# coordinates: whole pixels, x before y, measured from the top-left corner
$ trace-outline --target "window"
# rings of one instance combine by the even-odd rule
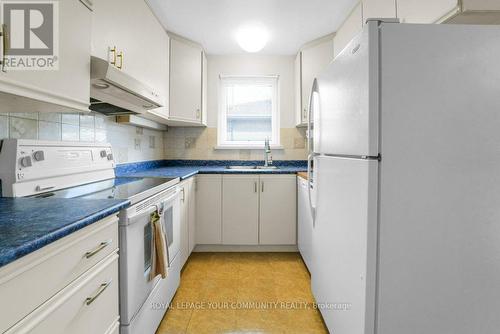
[[[225,76],[220,78],[220,91],[218,139],[218,146],[225,148],[262,148],[265,140],[269,139],[271,145],[279,146],[278,91],[278,76],[247,77]]]

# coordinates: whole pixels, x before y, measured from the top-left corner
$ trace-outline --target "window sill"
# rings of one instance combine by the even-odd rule
[[[244,145],[240,146],[224,145],[219,145],[214,147],[215,150],[264,150],[264,146],[262,145]],[[284,147],[280,145],[272,145],[269,147],[273,150],[284,150]]]

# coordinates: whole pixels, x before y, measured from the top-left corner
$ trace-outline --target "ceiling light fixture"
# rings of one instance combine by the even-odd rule
[[[254,53],[262,50],[267,43],[269,38],[269,34],[265,28],[259,25],[246,25],[239,28],[236,33],[236,40],[242,49],[248,52]]]

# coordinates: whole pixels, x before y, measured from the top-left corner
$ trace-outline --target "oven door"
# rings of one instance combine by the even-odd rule
[[[169,258],[169,268],[172,263],[178,254],[180,250],[180,198],[177,194],[177,196],[172,196],[163,201],[159,206],[163,227],[167,241]]]
[[[170,263],[178,251],[179,236],[180,230],[179,223],[179,191],[176,187],[155,195],[125,210],[120,213],[120,260],[120,311],[121,323],[125,325],[129,324],[142,306],[157,283],[161,280],[160,275],[149,281],[149,275],[151,268],[151,249],[152,235],[150,217],[155,210],[160,210],[162,222],[169,246]]]

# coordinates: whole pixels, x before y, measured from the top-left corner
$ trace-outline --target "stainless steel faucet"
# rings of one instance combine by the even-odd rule
[[[269,140],[267,137],[265,140],[265,157],[264,166],[267,167],[271,165],[272,165],[273,161],[272,160],[272,155]]]

